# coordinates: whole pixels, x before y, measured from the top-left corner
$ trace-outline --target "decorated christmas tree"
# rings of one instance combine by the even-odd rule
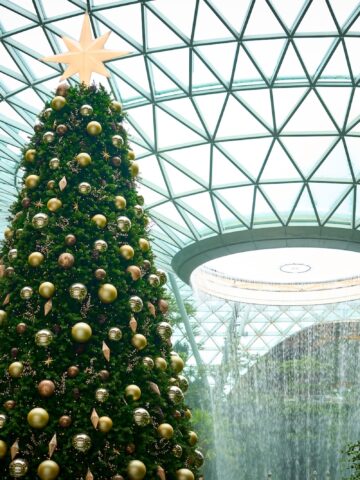
[[[55,95],[45,106],[34,127],[35,133],[23,152],[24,185],[13,207],[1,253],[0,286],[0,479],[16,478],[49,480],[58,479],[195,480],[204,457],[196,448],[197,436],[191,429],[190,412],[183,397],[189,383],[182,374],[184,362],[171,348],[171,325],[167,322],[166,274],[155,266],[149,238],[148,219],[135,184],[138,167],[123,124],[124,115],[121,104],[110,96],[104,88],[90,83],[91,71],[106,74],[102,61],[120,54],[102,49],[108,35],[92,40],[89,19],[85,16],[80,42],[64,39],[72,53],[56,56],[50,60],[70,63],[65,78],[78,72],[83,83],[73,87],[60,83]]]

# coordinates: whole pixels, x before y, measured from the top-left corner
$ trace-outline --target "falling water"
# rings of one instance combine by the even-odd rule
[[[347,478],[343,450],[349,444],[360,440],[360,322],[348,321],[317,324],[290,337],[262,357],[244,374],[236,360],[236,354],[227,356],[216,379],[216,384],[212,392],[212,404],[214,421],[217,474],[219,479],[236,480],[337,480]]]

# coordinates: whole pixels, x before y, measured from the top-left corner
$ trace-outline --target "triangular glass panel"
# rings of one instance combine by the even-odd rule
[[[285,44],[285,39],[268,39],[266,40],[260,40],[244,42],[250,54],[257,64],[263,73],[265,77],[271,78],[272,77],[279,60],[280,55],[284,48]]]
[[[248,80],[257,81],[257,80],[263,82],[263,80],[259,72],[247,54],[244,48],[240,48],[237,60],[236,67],[233,80],[233,84],[239,84]]]
[[[147,48],[151,49],[161,47],[178,45],[180,44],[184,45],[183,41],[166,25],[161,21],[160,21],[158,17],[152,13],[150,9],[146,9],[146,20],[147,24],[146,33],[146,42]]]
[[[342,1],[334,0],[330,0],[331,7],[335,15],[340,26],[343,26],[350,16],[355,10],[359,5],[358,0],[350,0]]]
[[[260,118],[264,121],[273,129],[273,121],[271,104],[270,97],[270,91],[267,89],[257,89],[255,90],[248,90],[246,91],[234,92],[235,96],[245,102],[250,109]]]
[[[22,27],[28,26],[35,25],[34,23],[24,16],[15,12],[10,9],[0,5],[0,15],[2,26],[6,32],[10,32],[11,30],[15,30]],[[74,10],[74,6],[72,9]]]
[[[288,117],[299,103],[307,91],[307,88],[301,87],[292,87],[290,88],[274,88],[273,91],[274,106],[275,110],[276,123],[278,128],[286,121]]]
[[[253,135],[257,134],[270,133],[240,104],[233,96],[229,96],[226,105],[217,134],[218,139],[222,138],[241,137],[249,134]]]
[[[360,122],[359,122],[355,124],[348,133],[353,134],[359,134],[360,132]]]
[[[302,180],[299,174],[289,158],[282,147],[276,140],[272,148],[269,156],[266,161],[265,166],[261,174],[261,182],[275,181]]]
[[[211,187],[214,188],[232,185],[237,184],[237,185],[246,184],[250,183],[248,178],[232,163],[215,147],[213,148],[212,169],[212,183]]]
[[[115,25],[109,21],[101,17],[101,19],[94,19],[98,28],[96,33],[96,37],[106,34],[110,28],[113,28],[112,33],[109,37],[106,42],[106,49],[111,50],[128,52],[133,53],[143,53],[143,48],[142,44],[135,44],[132,40],[132,44],[119,35],[124,32],[118,31]]]
[[[318,222],[310,196],[307,188],[304,188],[299,199],[297,203],[294,211],[291,216],[291,220],[289,225],[298,225],[299,223],[308,224],[318,224]]]
[[[257,0],[254,4],[249,20],[244,33],[245,36],[258,35],[260,31],[262,35],[270,34],[272,35],[279,34],[284,34],[284,30],[279,22],[268,5],[264,0]]]
[[[355,20],[356,21],[352,23],[351,28],[346,32],[348,33],[352,33],[359,34],[360,32],[360,19],[359,17]]]
[[[332,180],[345,181],[352,182],[353,181],[347,158],[344,148],[343,144],[340,140],[334,148],[324,160],[316,171],[311,178],[312,181],[328,180]]]
[[[336,128],[314,92],[312,90],[303,101],[289,121],[283,128],[283,133],[306,132],[310,133],[321,132],[336,132]]]
[[[186,205],[189,210],[189,212],[196,216],[198,215],[202,216],[204,220],[213,224],[216,225],[216,219],[214,211],[212,202],[210,196],[208,192],[204,192],[185,197],[182,197],[181,202],[182,204]]]
[[[221,142],[218,145],[239,164],[243,171],[247,172],[255,181],[257,179],[261,168],[268,153],[269,148],[273,138],[259,138],[257,139],[249,139]]]
[[[358,228],[359,228],[360,224],[360,185],[356,185],[356,193],[355,212],[355,227]]]
[[[31,13],[36,15],[37,13],[33,4],[32,0],[22,0],[21,5],[21,7]]]
[[[137,89],[144,91],[150,95],[150,89],[147,69],[145,63],[144,57],[140,56],[133,57],[126,57],[112,62],[112,67],[116,68],[120,75],[128,81],[132,85]]]
[[[155,2],[150,2],[152,8],[156,9],[159,13],[159,15],[163,16],[167,19],[181,32],[187,37],[190,38],[192,33],[193,25],[193,21],[196,3],[196,0],[188,0],[185,2],[182,0],[173,0],[170,2],[167,0],[158,0]]]
[[[153,215],[163,221],[169,225],[174,224],[181,228],[186,234],[192,236],[190,231],[187,225],[182,217],[179,213],[177,209],[172,202],[167,202],[157,206],[151,209],[152,215]]]
[[[160,202],[167,201],[170,199],[168,198],[154,190],[144,185],[140,182],[137,189],[138,193],[144,197],[146,204],[146,208],[151,208],[152,205]]]
[[[192,75],[191,81],[192,87],[200,90],[202,88],[207,87],[207,90],[210,86],[215,88],[223,84],[219,81],[216,77],[209,69],[207,65],[203,62],[195,52],[192,52],[192,63],[193,67],[191,73],[191,77]]]
[[[300,12],[306,0],[291,0],[291,2],[284,0],[271,0],[272,5],[274,6],[277,12],[290,30],[297,19]]]
[[[10,91],[24,88],[27,85],[23,82],[18,80],[3,73],[0,73],[0,81],[2,85],[2,88],[6,93]],[[58,81],[57,80],[56,85],[58,85]]]
[[[283,59],[279,70],[276,77],[276,82],[280,83],[282,80],[287,81],[290,79],[305,79],[306,76],[303,68],[297,54],[296,53],[292,43],[289,43],[287,48],[286,53]]]
[[[181,88],[172,81],[167,74],[166,74],[159,68],[155,64],[151,62],[150,66],[151,66],[152,75],[154,88],[156,93],[161,95],[165,95],[177,93],[182,92]]]
[[[222,78],[225,83],[229,84],[231,77],[232,72],[234,65],[234,58],[237,46],[237,43],[233,42],[228,43],[220,43],[212,45],[200,46],[196,48],[203,60],[210,65],[212,69],[216,71],[218,76]]]
[[[130,113],[128,120],[136,130],[141,137],[144,138],[145,142],[153,146],[155,145],[154,138],[154,128],[153,113],[153,109],[152,105],[144,105],[146,106],[137,107],[133,108],[129,111]]]
[[[222,202],[215,197],[214,201],[217,210],[218,216],[222,224],[224,230],[231,229],[229,228],[239,227],[243,226],[243,225],[236,216],[234,216],[232,212],[227,208],[226,208]]]
[[[131,43],[132,40],[139,44],[143,44],[142,14],[141,9],[142,5],[139,3],[131,3],[133,4],[124,5],[109,9],[101,9],[101,15],[109,21],[109,25],[113,26],[114,31],[118,30],[125,39]],[[71,31],[80,31],[81,26],[77,29]],[[130,24],[132,28],[128,28]],[[81,17],[80,20],[82,22]]]
[[[339,128],[342,129],[344,122],[349,102],[350,96],[352,92],[352,87],[319,87],[315,90],[319,93]]]
[[[346,58],[344,50],[343,44],[344,43],[340,42],[331,56],[326,66],[322,72],[319,78],[320,82],[327,81],[332,81],[341,79],[350,81],[350,75]]]
[[[21,60],[26,66],[28,71],[32,74],[34,79],[39,79],[43,77],[49,76],[54,74],[54,71],[49,64],[44,63],[40,59],[36,59],[28,55],[21,51],[17,50],[17,53]]]
[[[267,185],[263,184],[260,188],[262,192],[266,197],[283,221],[286,222],[298,196],[303,185],[302,183],[289,183],[285,184],[277,184]]]
[[[348,184],[341,184],[317,183],[311,182],[309,184],[312,196],[319,216],[321,221],[324,221],[334,208],[336,204],[340,204],[347,193],[350,189]]]
[[[168,197],[168,190],[163,177],[157,158],[153,155],[138,160],[140,170],[140,174],[142,181],[142,183],[158,191]]]
[[[190,173],[193,178],[196,177],[203,185],[208,185],[209,181],[210,167],[210,145],[206,144],[207,145],[202,145],[172,150],[166,153],[166,158],[173,159],[179,167]]]
[[[267,201],[259,189],[256,190],[256,195],[254,213],[254,218],[253,220],[254,226],[265,226],[271,224],[280,224],[281,222],[277,217]]]
[[[336,137],[324,136],[298,136],[288,137],[282,136],[281,141],[292,158],[305,177],[309,176],[321,160],[337,139]]]
[[[203,95],[198,95],[193,97],[200,111],[203,120],[209,130],[210,134],[213,134],[218,123],[220,114],[224,104],[227,93],[217,93],[215,94]]]
[[[347,149],[356,181],[360,180],[360,137],[351,137],[347,136],[345,140],[347,147]]]
[[[182,214],[187,220],[191,224],[192,228],[200,237],[204,237],[210,234],[218,233],[215,226],[211,226],[203,219],[201,219],[190,213],[180,202],[176,202]]]
[[[346,37],[345,42],[348,55],[350,60],[352,72],[354,77],[355,77],[359,76],[360,72],[360,68],[359,47],[359,43],[358,38]]]
[[[219,190],[217,191],[216,196],[222,199],[226,203],[232,206],[232,208],[236,211],[240,218],[244,220],[246,224],[250,223],[252,217],[252,213],[254,196],[254,186],[246,186],[242,187],[230,188]]]
[[[330,217],[331,218],[327,219],[325,225],[329,225],[330,224],[338,226],[344,228],[349,228],[352,226],[353,220],[354,193],[354,189],[353,188],[347,196],[344,199],[338,207]]]
[[[196,23],[194,38],[195,42],[199,41],[208,40],[212,40],[227,39],[232,37],[232,34],[224,24],[209,6],[204,2],[199,2]]]
[[[158,64],[161,64],[165,70],[169,72],[170,76],[172,76],[176,79],[187,89],[189,84],[189,48],[180,48],[176,50],[176,61],[174,61],[174,51],[165,51],[156,53],[149,55],[150,58],[154,58]]]
[[[325,0],[316,0],[315,2],[311,2],[309,7],[306,12],[301,22],[296,31],[296,34],[305,33],[316,33],[323,32],[327,33],[332,32],[338,32],[335,24],[330,13]]]
[[[331,46],[333,46],[334,40],[331,36],[330,38],[296,38],[295,43],[305,65],[306,70],[310,76],[314,75],[320,66],[328,52]]]
[[[360,117],[359,107],[360,103],[360,88],[358,87],[359,88],[355,88],[354,93],[351,104],[349,115],[347,119],[347,128],[351,127],[351,125],[355,122],[359,121]]]
[[[202,186],[191,178],[173,166],[169,163],[163,160],[162,165],[165,170],[167,177],[167,183],[169,184],[173,194],[178,195],[184,194],[195,191],[204,190]]]
[[[118,85],[118,91],[120,92],[120,96],[122,100],[131,101],[129,100],[139,99],[143,100],[143,96],[146,96],[146,94],[144,95],[140,92],[137,90],[130,85],[129,86],[130,79],[115,72],[114,76],[116,77],[117,87]]]
[[[200,130],[205,136],[204,128],[199,118],[199,116],[190,98],[184,98],[163,102],[161,102],[161,105],[166,111],[171,112],[175,115],[186,124],[190,127],[192,126],[196,129]]]
[[[2,67],[4,67],[9,69],[17,73],[17,78],[22,81],[26,82],[26,80],[15,62],[10,55],[5,47],[0,42],[0,52]]]
[[[220,0],[212,0],[212,3],[217,10],[222,16],[238,33],[241,29],[247,16],[251,0],[243,0],[240,2],[236,2]]]
[[[156,131],[157,137],[157,143],[159,148],[164,149],[170,146],[178,146],[202,141],[202,138],[184,125],[168,114],[163,111],[158,107],[156,107],[156,117],[157,127]]]

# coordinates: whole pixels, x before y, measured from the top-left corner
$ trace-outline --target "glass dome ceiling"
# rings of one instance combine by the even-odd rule
[[[3,222],[15,191],[19,149],[31,132],[35,116],[57,83],[62,67],[56,64],[45,64],[38,59],[65,49],[59,36],[63,34],[77,38],[84,10],[89,10],[95,36],[113,30],[106,48],[132,51],[127,57],[106,63],[112,75],[108,85],[129,112],[129,129],[142,171],[141,188],[155,223],[153,234],[159,261],[165,265],[184,247],[205,238],[233,231],[244,231],[255,228],[299,225],[328,226],[358,229],[360,222],[360,200],[358,182],[360,178],[360,8],[358,0],[292,0],[185,0],[126,1],[92,0],[86,2],[79,0],[23,0],[19,3],[0,1],[1,34],[0,121],[0,207]]]

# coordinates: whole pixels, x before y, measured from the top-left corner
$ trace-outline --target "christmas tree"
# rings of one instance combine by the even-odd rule
[[[102,49],[104,38],[92,40],[98,52],[76,70],[76,65],[70,65],[67,77],[79,70],[86,82],[74,87],[61,83],[55,95],[46,105],[34,127],[35,133],[23,152],[24,185],[11,211],[11,225],[7,228],[1,253],[0,286],[0,479],[15,478],[53,480],[129,479],[195,480],[204,457],[196,447],[197,437],[190,424],[191,414],[183,398],[189,382],[182,374],[184,362],[171,348],[171,325],[167,322],[166,274],[155,266],[149,238],[148,219],[135,184],[138,167],[123,124],[124,114],[120,103],[112,98],[102,86],[88,85],[95,59],[109,59],[112,53]],[[80,42],[73,42],[78,52],[85,42],[89,50],[89,22],[86,16]]]

